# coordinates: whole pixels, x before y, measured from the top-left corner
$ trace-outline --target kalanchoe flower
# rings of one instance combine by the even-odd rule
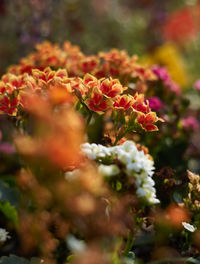
[[[17,110],[18,100],[16,96],[14,99],[10,99],[9,97],[5,95],[1,100],[0,98],[0,112],[7,113],[5,114],[12,115],[16,115]]]
[[[148,101],[145,102],[144,96],[145,95],[136,93],[133,98],[133,102],[132,107],[134,110],[135,111],[139,112],[146,113],[150,111]]]
[[[117,109],[121,109],[128,110],[131,106],[133,102],[133,97],[129,95],[121,95],[123,96],[118,96],[116,97],[114,102],[113,107]]]
[[[86,57],[86,55],[80,62],[80,69],[82,73],[83,71],[83,74],[89,73],[91,72],[98,66],[99,62],[98,57],[96,56],[90,56]]]
[[[87,73],[84,77],[83,80],[84,85],[90,88],[93,88],[98,86],[98,79],[92,75]]]
[[[89,159],[101,161],[102,159],[110,157],[111,158],[116,159],[120,162],[125,165],[125,172],[127,176],[135,178],[135,184],[137,188],[136,194],[140,197],[145,199],[151,204],[156,204],[160,202],[156,197],[156,192],[154,187],[155,183],[151,177],[152,177],[154,170],[154,163],[148,154],[145,154],[143,150],[139,151],[137,147],[133,141],[127,141],[121,145],[116,146],[112,147],[106,147],[101,145],[85,143],[86,144],[82,144],[81,148],[84,154],[86,154]],[[117,174],[120,172],[119,168],[116,164],[106,165],[99,165],[99,172],[106,176],[112,176]]]
[[[155,75],[150,68],[141,66],[137,61],[137,56],[130,57],[126,51],[122,50],[113,49],[108,52],[101,52],[97,55],[91,55],[87,56],[80,51],[79,47],[71,45],[71,42],[65,42],[62,48],[57,45],[54,45],[47,41],[36,45],[36,50],[37,51],[24,58],[20,61],[19,65],[14,65],[9,68],[9,72],[15,74],[21,74],[26,73],[31,74],[33,69],[43,70],[47,67],[63,68],[67,69],[70,77],[78,76],[81,77],[85,74],[88,73],[92,74],[99,78],[111,77],[116,78],[123,78],[128,80],[127,76],[133,78],[138,78],[141,83],[147,80],[155,80],[156,76]]]
[[[196,118],[195,118],[191,116],[186,118],[181,119],[181,123],[184,129],[189,130],[197,131],[199,128],[199,124]]]
[[[144,114],[140,114],[137,120],[138,122],[142,127],[144,129],[147,131],[157,131],[158,129],[157,125],[152,124],[158,121],[164,122],[164,120],[160,118],[157,117],[155,112],[151,112],[146,115]]]
[[[90,99],[87,99],[86,102],[87,105],[90,110],[97,112],[100,114],[104,112],[108,109],[109,105],[109,102],[107,98],[106,98],[101,94],[97,91],[95,91]]]
[[[100,89],[102,93],[106,96],[110,98],[113,98],[119,94],[120,94],[127,88],[122,87],[122,86],[118,80],[117,79],[111,80],[113,79],[106,79],[102,81],[100,85]]]
[[[157,116],[151,111],[148,100],[145,101],[144,94],[134,94],[133,96],[129,94],[124,94],[124,91],[128,88],[123,86],[118,79],[106,78],[98,79],[94,76],[88,73],[83,78],[79,77],[68,77],[68,73],[65,69],[61,69],[54,71],[49,67],[47,67],[42,70],[37,68],[32,70],[31,75],[27,74],[17,76],[13,74],[9,73],[3,76],[3,81],[0,82],[0,91],[2,94],[2,98],[0,101],[0,110],[4,113],[11,115],[17,115],[19,109],[18,104],[24,109],[24,94],[34,92],[43,94],[51,98],[54,105],[67,104],[71,101],[75,103],[78,99],[83,104],[87,106],[89,110],[93,111],[99,114],[103,114],[109,111],[120,111],[124,115],[127,122],[131,121],[132,125],[137,119],[141,121],[141,114],[143,114],[146,120],[151,115]],[[147,131],[151,131],[158,130],[157,126],[152,123],[162,120],[156,117],[151,123],[145,121],[145,124],[141,122],[137,122],[141,125],[141,128]],[[13,94],[8,92],[14,90]]]
[[[149,104],[149,108],[150,106],[151,110],[156,111],[158,111],[162,108],[163,104],[161,100],[157,97],[156,96],[154,97],[148,98]]]

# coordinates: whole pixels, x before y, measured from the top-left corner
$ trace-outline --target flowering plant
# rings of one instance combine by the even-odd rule
[[[144,263],[152,263],[149,259],[158,259],[163,247],[169,247],[168,243],[180,240],[180,248],[176,248],[176,255],[181,256],[183,249],[189,254],[192,239],[198,227],[190,203],[199,197],[194,188],[187,189],[186,180],[181,180],[174,174],[183,172],[182,162],[178,167],[173,157],[166,160],[161,155],[169,155],[167,146],[174,148],[174,141],[187,142],[184,151],[188,148],[187,136],[193,133],[195,129],[188,129],[187,124],[191,124],[191,118],[186,117],[188,103],[177,86],[164,68],[156,66],[146,67],[139,65],[136,56],[130,57],[125,51],[113,50],[89,56],[82,53],[78,47],[65,42],[62,48],[48,42],[36,46],[36,51],[20,61],[18,65],[11,66],[0,80],[0,112],[7,125],[12,127],[10,138],[12,151],[4,151],[5,160],[9,154],[13,165],[12,172],[5,162],[1,172],[0,189],[3,195],[0,199],[0,209],[2,216],[2,250],[8,256],[7,245],[13,246],[16,240],[20,240],[20,244],[14,251],[25,257],[36,256],[40,258],[29,262],[60,263],[136,263],[140,260]],[[22,262],[26,260],[13,256],[1,258],[2,264],[6,261]],[[145,246],[153,248],[153,256],[145,252]],[[174,252],[169,248],[169,256],[174,258]],[[169,162],[175,162],[171,170]],[[185,190],[181,197],[179,189]],[[166,140],[172,137],[172,144]],[[179,155],[179,151],[174,151],[174,155]],[[194,241],[193,249],[198,248]],[[141,239],[147,245],[141,245]],[[160,232],[164,227],[166,231]]]

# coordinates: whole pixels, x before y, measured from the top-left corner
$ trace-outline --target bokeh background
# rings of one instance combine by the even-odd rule
[[[198,55],[200,48],[200,40],[199,36],[200,26],[200,3],[196,0],[166,0],[164,1],[156,0],[57,0],[0,0],[0,21],[1,25],[0,30],[0,74],[4,73],[9,64],[17,63],[20,58],[26,55],[33,50],[35,44],[44,40],[49,40],[57,43],[61,43],[65,40],[69,40],[74,44],[80,45],[81,49],[88,54],[95,53],[101,50],[107,50],[114,47],[127,50],[131,54],[135,53],[141,56],[142,62],[146,64],[159,63],[167,66],[172,76],[179,84],[185,88],[191,85],[199,76],[200,59]]]
[[[166,121],[159,124],[159,131],[154,133],[141,133],[129,135],[134,141],[148,148],[155,162],[155,186],[162,207],[155,211],[139,205],[131,204],[137,211],[136,227],[144,221],[143,231],[137,236],[133,251],[138,259],[146,260],[150,251],[159,259],[168,256],[200,256],[200,231],[196,232],[193,240],[190,233],[178,231],[184,220],[199,229],[200,203],[200,178],[192,173],[186,174],[187,168],[195,173],[200,173],[200,32],[200,0],[5,0],[0,0],[0,75],[2,76],[12,64],[18,64],[21,58],[33,52],[36,44],[48,40],[59,45],[68,40],[74,45],[79,45],[85,56],[114,48],[126,50],[129,55],[137,54],[139,58],[139,65],[150,65],[159,80],[139,82],[130,77],[127,82],[131,93],[137,91],[143,92],[151,104],[151,108]],[[60,179],[60,171],[48,169],[40,169],[40,162],[32,164],[33,172],[24,170],[26,164],[14,147],[13,140],[16,130],[23,130],[34,137],[34,131],[47,132],[47,150],[45,154],[50,162],[58,161],[60,156],[68,156],[68,148],[72,158],[77,156],[67,146],[65,128],[68,132],[68,120],[73,121],[74,115],[61,115],[58,123],[63,125],[62,134],[54,133],[48,142],[49,124],[39,120],[34,129],[34,117],[24,114],[20,106],[14,105],[19,114],[7,117],[5,109],[10,111],[10,104],[15,99],[15,93],[11,102],[2,92],[2,97],[7,99],[7,103],[2,100],[3,113],[0,117],[0,181],[5,195],[0,200],[0,226],[9,232],[11,239],[1,248],[0,255],[19,254],[24,257],[47,255],[54,251],[58,263],[63,263],[69,254],[65,241],[66,237],[71,231],[77,238],[94,241],[99,220],[102,224],[96,241],[106,241],[101,239],[111,231],[111,240],[119,219],[119,230],[129,224],[129,191],[132,196],[132,189],[125,189],[117,177],[112,187],[116,192],[113,201],[120,196],[120,202],[113,215],[113,231],[104,219],[105,207],[99,199],[102,195],[101,190],[105,186],[94,178],[95,172],[90,168],[83,173],[83,185],[78,183],[79,189],[67,183],[66,178]],[[104,119],[95,113],[94,122],[89,125],[91,114],[86,128],[90,142],[103,143],[112,138],[107,137],[101,138],[104,134]],[[16,205],[18,190],[15,181],[16,174],[21,195],[19,201],[21,210],[19,214],[20,224],[19,232],[16,228],[18,204]],[[40,109],[44,101],[37,102],[39,96],[33,105],[33,114],[46,113],[45,106]],[[72,138],[69,142],[79,146],[79,139],[82,143],[82,129],[77,133],[71,132]],[[82,257],[83,262],[72,262],[85,264],[84,259],[95,260],[93,247],[91,251]],[[21,154],[29,155],[31,147],[21,142]],[[61,237],[57,246],[57,234],[54,230],[54,223],[60,227]],[[81,106],[79,111],[86,120],[87,114]],[[55,149],[64,150],[57,159]],[[87,209],[93,213],[88,223]],[[52,118],[52,128],[56,123],[57,118]],[[98,263],[104,263],[97,253]],[[20,83],[17,91],[18,95],[22,89]],[[81,227],[86,227],[86,237]],[[153,225],[155,221],[157,226],[154,233]],[[134,239],[129,236],[127,244]],[[10,82],[4,76],[6,84]],[[94,141],[91,134],[97,136]],[[33,205],[28,202],[34,200]],[[187,210],[183,209],[183,202]],[[109,201],[105,208],[110,206]],[[8,207],[1,207],[2,204]]]

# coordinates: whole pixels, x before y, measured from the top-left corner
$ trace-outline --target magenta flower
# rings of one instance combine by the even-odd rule
[[[163,81],[164,85],[168,87],[170,91],[171,91],[177,95],[180,95],[181,93],[180,87],[174,82],[173,81],[166,68],[165,67],[157,66],[159,65],[154,65],[152,68],[153,73],[161,80]]]
[[[165,82],[167,82],[171,80],[171,78],[165,67],[157,66],[159,65],[154,65],[152,68],[153,73],[160,79]]]
[[[10,144],[6,142],[2,142],[1,144],[0,142],[0,152],[1,152],[5,154],[11,154],[15,153],[15,148]]]
[[[190,130],[197,131],[199,128],[199,124],[196,118],[195,118],[191,116],[186,118],[181,119],[181,121],[183,128],[188,129],[186,130]]]
[[[162,108],[163,104],[161,100],[157,97],[156,96],[154,97],[148,98],[150,108],[154,111],[158,111]]]
[[[200,90],[200,79],[196,81],[194,85],[194,89],[198,90],[199,92]]]

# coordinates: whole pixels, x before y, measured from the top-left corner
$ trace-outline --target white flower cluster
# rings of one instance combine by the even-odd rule
[[[6,240],[10,238],[9,234],[5,229],[1,228],[0,228],[0,243],[7,241]]]
[[[135,183],[137,188],[137,192],[138,197],[142,197],[146,198],[149,203],[154,204],[159,203],[159,201],[156,197],[156,192],[154,186],[154,182],[152,178],[151,178],[154,172],[154,163],[149,157],[149,155],[145,154],[143,150],[141,151],[138,150],[134,142],[130,141],[127,141],[123,144],[118,146],[110,147],[106,147],[102,145],[92,144],[86,143],[81,146],[82,151],[86,154],[89,159],[95,160],[108,157],[114,157],[118,159],[122,163],[125,165],[125,170],[126,174],[130,177],[135,177]],[[108,176],[112,176],[118,174],[120,170],[117,165],[100,165],[99,170],[101,174]]]

